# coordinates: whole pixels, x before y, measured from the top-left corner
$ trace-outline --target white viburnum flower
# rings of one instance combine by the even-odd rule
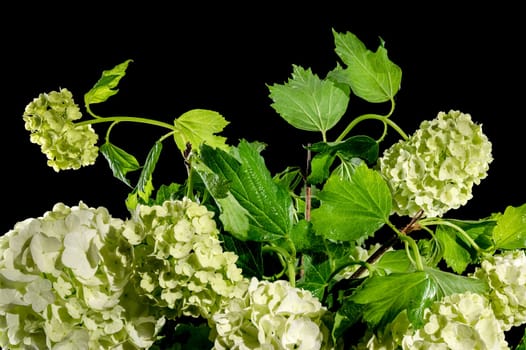
[[[0,239],[0,346],[4,349],[85,349],[114,348],[121,346],[139,349],[151,346],[156,339],[164,320],[162,316],[149,315],[149,306],[143,302],[139,309],[128,306],[130,297],[135,304],[142,302],[128,283],[132,274],[133,249],[123,236],[124,221],[112,217],[104,207],[92,208],[81,202],[77,206],[71,207],[58,203],[41,217],[27,219],[18,223]],[[150,316],[149,326],[144,325],[144,316]],[[141,334],[135,330],[140,321]]]
[[[181,200],[166,201],[161,205],[139,205],[131,219],[127,221],[124,235],[135,247],[135,267],[138,279],[137,284],[140,288],[140,293],[151,299],[157,307],[170,309],[170,317],[189,316],[209,319],[228,299],[241,296],[249,283],[236,264],[238,257],[235,253],[223,250],[214,218],[214,214],[204,206],[185,198]]]
[[[238,349],[295,349],[308,350],[333,349],[330,332],[324,322],[325,318],[330,316],[330,312],[309,291],[298,288],[292,287],[288,281],[278,280],[273,282],[267,281],[258,281],[254,276],[251,280],[245,294],[240,298],[231,299],[225,308],[213,315],[213,319],[215,326],[212,332],[215,350]]]
[[[65,88],[45,94],[42,93],[26,106],[23,116],[26,130],[30,131],[30,141],[40,145],[42,152],[48,157],[48,165],[56,171],[71,169],[79,169],[80,167],[94,164],[98,154],[97,140],[98,136],[90,125],[76,126],[74,122],[82,117],[79,107],[73,100],[71,92]]]
[[[519,326],[526,323],[526,256],[524,250],[509,250],[484,259],[474,272],[474,276],[487,282],[490,286],[489,299],[494,312],[502,327],[506,331],[515,326]]]
[[[505,339],[505,334],[491,307],[488,299],[483,295],[470,292],[454,294],[445,297],[441,300],[436,302],[429,308],[424,311],[424,325],[413,333],[403,337],[402,348],[407,350],[449,349],[453,350],[476,349],[508,350],[509,346]]]
[[[487,137],[482,131],[482,126],[473,122],[470,115],[452,110],[447,113],[441,111],[436,118],[430,121],[423,121],[417,131],[406,140],[401,140],[385,150],[383,155],[378,162],[379,170],[389,185],[393,196],[393,211],[402,216],[414,216],[419,210],[423,210],[424,216],[433,217],[439,217],[449,210],[458,208],[466,204],[472,197],[472,188],[487,176],[489,165],[492,161],[492,146]]]

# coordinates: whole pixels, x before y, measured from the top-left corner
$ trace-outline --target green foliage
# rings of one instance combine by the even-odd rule
[[[226,144],[226,138],[221,136],[213,135],[222,131],[229,123],[218,113],[214,111],[199,109],[194,109],[183,114],[174,120],[174,138],[178,148],[184,153],[190,143],[192,150],[198,151],[201,145],[205,143],[213,147],[221,148],[226,150],[228,148]]]
[[[353,33],[338,33],[333,30],[335,45],[335,51],[347,67],[339,76],[345,78],[345,83],[349,84],[354,94],[371,103],[378,103],[385,102],[391,99],[396,95],[400,88],[402,72],[398,66],[389,60],[383,40],[375,53],[367,49],[361,40]]]
[[[508,206],[504,212],[503,215],[498,217],[496,226],[494,232],[495,248],[506,249],[522,249],[526,248],[526,203],[519,207]]]
[[[129,195],[126,201],[127,208],[132,212],[138,203],[148,204],[154,189],[153,182],[153,173],[161,152],[162,150],[162,143],[156,142],[148,154],[137,184],[133,191]]]
[[[371,236],[387,222],[391,211],[391,199],[389,190],[387,185],[378,173],[364,165],[360,165],[352,175],[351,180],[343,179],[334,175],[328,179],[323,189],[318,195],[322,202],[320,207],[312,210],[312,220],[314,229],[328,239],[347,241],[359,241]]]
[[[299,66],[293,65],[293,69],[292,78],[284,85],[275,84],[269,87],[271,99],[274,101],[271,105],[287,122],[296,128],[308,131],[319,131],[324,135],[328,130],[332,129],[345,113],[349,99],[348,94],[330,80],[322,80],[309,69],[305,69]]]
[[[91,90],[87,92],[84,96],[84,101],[86,106],[93,104],[101,103],[106,101],[112,96],[118,93],[118,89],[116,89],[121,79],[126,75],[126,71],[128,67],[129,63],[133,62],[133,60],[129,59],[117,65],[112,69],[103,71],[101,78],[97,82]]]
[[[100,151],[105,157],[114,176],[115,177],[131,187],[130,182],[125,176],[130,172],[140,169],[140,165],[136,158],[132,155],[128,153],[124,150],[108,142],[100,147]]]
[[[355,158],[363,159],[369,165],[374,165],[378,157],[379,147],[377,142],[369,136],[363,135],[350,136],[346,141],[329,143],[325,142],[319,142],[307,147],[307,148],[316,153],[311,162],[311,172],[308,177],[307,181],[311,184],[319,184],[324,182],[329,177],[332,165],[337,156],[344,160],[349,160]]]
[[[427,269],[423,271],[419,271],[404,273],[394,273],[384,276],[374,276],[365,281],[360,288],[349,299],[355,303],[363,305],[363,319],[374,328],[382,327],[388,324],[403,310],[407,310],[410,319],[417,329],[421,324],[424,311],[433,301],[439,300],[447,295],[469,291],[477,293],[483,293],[487,291],[487,285],[481,280],[461,276],[434,269]]]
[[[521,290],[521,285],[510,286],[525,267],[514,267],[518,254],[510,254],[506,261],[509,277],[491,271],[491,283],[468,272],[483,265],[487,268],[497,252],[526,249],[526,205],[510,207],[487,218],[471,220],[445,218],[446,210],[471,198],[472,185],[482,179],[491,158],[490,144],[469,115],[454,111],[422,124],[413,143],[394,120],[395,98],[401,86],[402,69],[389,59],[383,40],[374,53],[354,34],[333,32],[335,52],[341,61],[322,78],[310,69],[294,65],[287,83],[268,85],[272,108],[290,126],[301,131],[321,133],[319,141],[305,146],[306,168],[288,167],[273,175],[263,155],[265,144],[240,138],[238,145],[230,145],[221,133],[229,123],[219,112],[195,108],[166,123],[159,120],[127,116],[95,116],[89,105],[105,102],[118,92],[118,86],[132,60],[125,61],[106,71],[84,98],[85,106],[92,119],[83,120],[68,90],[41,95],[24,116],[33,141],[46,146],[62,125],[55,120],[67,121],[67,132],[59,147],[48,147],[44,153],[56,157],[55,169],[75,168],[94,162],[96,135],[90,126],[110,123],[101,150],[115,178],[132,188],[124,203],[136,220],[119,227],[123,237],[101,236],[105,239],[127,239],[134,247],[121,248],[127,257],[115,262],[131,270],[126,277],[141,278],[125,294],[139,298],[133,288],[139,286],[150,300],[157,300],[155,323],[147,324],[155,334],[165,317],[177,327],[166,327],[152,349],[212,348],[213,343],[207,336],[216,334],[218,341],[244,348],[268,337],[268,344],[284,349],[305,340],[334,349],[349,348],[359,342],[352,327],[362,327],[360,334],[373,334],[393,348],[400,345],[390,330],[415,333],[429,318],[431,307],[447,297],[450,304],[471,292],[485,298],[499,294],[494,289]],[[11,271],[13,266],[38,265],[26,274],[37,271],[38,281],[0,298],[4,305],[32,305],[41,312],[54,289],[68,284],[62,280],[51,285],[45,276],[58,274],[53,265],[59,260],[87,275],[99,257],[96,246],[72,240],[61,261],[57,257],[61,249],[52,235],[45,237],[38,231],[30,246],[23,234],[12,242],[0,242],[0,251],[11,244],[17,252],[0,252],[0,267],[10,271],[1,273],[0,286],[33,283],[23,273]],[[124,122],[154,125],[166,131],[153,144],[144,162],[111,143],[110,135]],[[154,184],[154,174],[166,142],[173,142],[181,157],[179,166],[188,175],[183,183]],[[354,96],[371,103],[387,103],[388,115],[369,113],[353,116],[351,106]],[[357,124],[370,120],[380,124],[381,136],[376,139],[362,133],[352,134]],[[386,146],[383,157],[378,153],[387,133],[394,130],[404,139],[400,143]],[[0,314],[0,343],[12,341],[5,336],[9,323],[5,314]],[[232,279],[232,295],[226,296],[225,280],[218,277],[217,264],[224,266],[223,274]],[[169,203],[181,200],[188,205],[183,218]],[[273,313],[266,329],[249,317],[265,319],[265,312]],[[177,322],[183,313],[199,320],[191,323]],[[192,305],[181,311],[180,297]],[[140,169],[140,175],[132,182],[129,174]],[[93,223],[98,228],[105,227],[107,220]],[[43,296],[31,290],[45,286]],[[32,328],[16,324],[20,333]],[[76,259],[79,250],[86,258],[80,262]],[[477,179],[465,180],[478,169]],[[397,318],[407,314],[407,325]],[[2,262],[20,255],[20,261]],[[337,133],[333,140],[328,138],[329,131]],[[435,203],[437,210],[423,210]],[[112,267],[102,266],[101,271],[109,272]],[[184,285],[186,289],[174,290],[176,285]],[[83,136],[91,142],[78,142]],[[318,339],[330,333],[331,339]],[[433,168],[426,167],[432,158]],[[63,229],[72,223],[56,226]],[[95,291],[92,299],[103,292]]]
[[[259,241],[270,241],[279,239],[286,235],[292,227],[292,202],[288,191],[274,181],[265,164],[264,160],[259,153],[258,145],[242,140],[236,149],[236,157],[221,150],[204,145],[201,151],[202,162],[221,178],[227,179],[229,186],[229,193],[233,196],[229,197],[228,207],[223,205],[222,212],[224,216],[221,218],[229,229],[241,228],[246,230],[229,232],[238,238]],[[244,224],[233,226],[229,220],[238,221],[248,219],[248,227]],[[228,203],[224,200],[221,204]]]

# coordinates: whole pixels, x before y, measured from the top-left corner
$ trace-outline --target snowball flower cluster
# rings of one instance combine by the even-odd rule
[[[488,299],[482,295],[470,292],[458,294],[452,294],[435,303],[424,312],[424,325],[412,334],[403,336],[402,348],[407,350],[430,349],[456,349],[460,350],[467,349],[509,349],[504,332],[494,314]]]
[[[40,218],[30,218],[18,223],[0,239],[0,347],[7,349],[53,349],[148,348],[153,344],[164,322],[164,317],[154,318],[149,312],[147,306],[130,308],[130,299],[134,298],[133,303],[141,302],[129,285],[133,256],[132,246],[122,237],[124,221],[111,217],[105,207],[91,208],[81,201],[78,206],[71,207],[58,203]]]
[[[330,333],[324,322],[331,315],[324,306],[308,291],[298,288],[292,287],[289,282],[284,280],[268,281],[259,281],[253,276],[244,297],[232,299],[224,309],[214,315],[215,329],[214,349],[218,350],[235,349],[293,349],[309,350],[331,349],[331,342]]]
[[[56,171],[71,169],[78,169],[82,166],[93,165],[98,155],[97,140],[98,136],[90,125],[76,125],[72,122],[82,117],[80,110],[73,100],[71,92],[65,89],[58,91],[53,91],[47,94],[41,94],[26,106],[23,116],[26,130],[30,131],[30,141],[40,145],[42,152],[48,157],[48,165]]]
[[[223,251],[216,223],[213,218],[214,214],[204,206],[185,198],[181,200],[166,201],[161,205],[139,205],[131,219],[127,221],[127,227],[123,235],[134,245],[135,257],[135,265],[140,293],[145,295],[158,307],[170,309],[170,317],[188,316],[209,318],[216,311],[230,298],[239,297],[247,288],[248,280],[242,276],[242,270],[235,265],[238,257],[234,252]]]
[[[501,327],[506,331],[515,326],[519,326],[526,323],[526,256],[523,250],[511,250],[485,258],[474,272],[474,276],[487,281],[490,287],[489,297],[495,314],[501,323]]]
[[[432,217],[439,217],[451,209],[456,209],[465,204],[472,198],[472,187],[486,177],[489,166],[493,159],[491,154],[492,146],[480,125],[473,122],[470,115],[452,110],[447,113],[440,112],[436,118],[430,121],[423,121],[417,131],[406,140],[402,140],[388,148],[379,160],[379,168],[391,189],[393,197],[393,211],[400,215],[414,216],[421,208],[425,216]]]

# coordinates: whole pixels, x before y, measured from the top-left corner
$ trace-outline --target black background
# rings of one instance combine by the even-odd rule
[[[524,169],[524,57],[522,53],[524,28],[519,8],[503,3],[449,5],[443,2],[414,6],[401,6],[388,2],[372,1],[366,6],[347,1],[337,2],[287,4],[211,5],[202,2],[186,3],[104,5],[89,3],[74,6],[58,3],[3,9],[2,34],[2,164],[3,200],[0,232],[6,232],[22,219],[40,216],[58,201],[74,206],[81,200],[91,206],[106,206],[115,217],[127,216],[124,203],[129,188],[113,177],[102,155],[94,166],[57,173],[47,165],[38,145],[31,144],[21,116],[26,105],[40,93],[66,88],[73,92],[75,100],[82,107],[84,95],[99,78],[102,72],[127,59],[133,60],[116,96],[93,108],[100,116],[125,115],[153,117],[170,123],[179,115],[193,108],[204,108],[218,111],[230,122],[223,133],[233,145],[241,138],[265,142],[268,146],[262,154],[273,174],[289,165],[304,165],[304,144],[321,140],[318,134],[297,131],[280,118],[270,106],[267,84],[284,83],[290,76],[293,64],[308,68],[322,77],[337,64],[332,31],[354,33],[374,52],[384,39],[390,59],[402,68],[402,82],[393,119],[411,134],[423,119],[433,119],[439,111],[457,109],[470,114],[492,141],[494,159],[487,178],[473,190],[474,197],[466,206],[447,215],[461,218],[481,218],[511,205],[518,206],[525,202]],[[112,142],[132,153],[142,162],[150,146],[165,130],[121,123],[112,134]],[[153,185],[180,180],[185,172],[180,156],[166,142]],[[349,118],[365,112],[386,113],[389,105],[366,104],[352,97],[348,112]],[[380,133],[379,125],[368,123],[374,136]],[[105,128],[97,126],[102,141]],[[335,137],[340,129],[328,135]]]

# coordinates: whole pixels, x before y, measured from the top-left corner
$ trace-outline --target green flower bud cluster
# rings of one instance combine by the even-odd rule
[[[419,210],[423,210],[424,216],[433,217],[439,217],[451,209],[456,209],[465,204],[472,198],[472,187],[486,177],[489,166],[493,159],[491,154],[492,146],[480,125],[473,122],[470,115],[452,110],[447,113],[440,112],[434,120],[421,122],[419,129],[406,140],[402,140],[388,148],[379,160],[379,170],[386,180],[391,189],[394,204],[393,211],[400,215],[414,216]]]
[[[430,349],[509,349],[504,332],[492,309],[488,299],[483,295],[470,292],[448,295],[424,311],[424,325],[412,334],[403,336],[402,348],[407,350]]]
[[[326,308],[308,291],[290,286],[290,282],[283,280],[271,281],[259,281],[253,277],[244,295],[240,298],[231,299],[228,305],[213,316],[214,325],[214,350],[239,349],[292,349],[315,350],[332,348],[330,332],[323,321],[330,315]]]
[[[158,307],[171,309],[172,317],[186,316],[210,318],[213,313],[223,306],[227,299],[241,296],[249,283],[236,264],[238,257],[235,253],[223,250],[218,236],[219,232],[213,219],[214,213],[203,206],[186,198],[182,200],[167,201],[160,205],[147,206],[139,205],[132,218],[128,221],[124,236],[134,245],[135,257],[135,266],[140,292],[149,298]]]
[[[105,207],[91,208],[80,202],[78,206],[71,207],[58,203],[40,218],[30,218],[16,224],[13,229],[0,237],[0,347],[12,349],[69,349],[76,348],[93,349],[123,346],[130,348],[147,348],[152,345],[164,322],[163,317],[156,318],[150,315],[148,307],[136,308],[129,307],[129,296],[135,293],[129,290],[129,281],[132,274],[133,249],[131,245],[121,236],[125,226],[122,220],[111,217]]]
[[[490,286],[489,298],[495,314],[500,323],[502,328],[506,331],[515,326],[519,326],[526,323],[526,256],[523,250],[510,250],[484,259],[474,272],[474,276],[487,281]]]
[[[93,165],[98,155],[97,140],[98,136],[90,125],[76,126],[73,121],[81,119],[82,115],[78,106],[73,100],[71,92],[65,89],[54,91],[47,94],[41,94],[26,106],[23,116],[26,130],[30,131],[30,142],[41,145],[41,151],[48,157],[48,165],[56,171],[71,169],[78,169],[82,166]]]

